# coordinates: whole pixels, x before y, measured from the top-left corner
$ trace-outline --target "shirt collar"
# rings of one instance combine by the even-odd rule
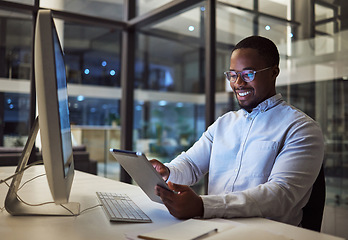
[[[252,112],[263,112],[267,111],[267,110],[272,108],[277,105],[282,101],[282,95],[279,93],[269,98],[262,102],[256,107],[254,108]],[[247,111],[243,109],[246,113],[247,113]]]

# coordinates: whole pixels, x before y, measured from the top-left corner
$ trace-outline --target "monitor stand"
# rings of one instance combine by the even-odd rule
[[[77,216],[80,212],[80,204],[75,202],[71,202],[64,204],[57,204],[53,203],[37,206],[31,206],[26,204],[19,200],[17,192],[18,192],[19,186],[23,176],[24,170],[27,165],[28,160],[34,145],[35,141],[39,128],[38,116],[35,121],[31,130],[27,141],[22,153],[16,169],[16,173],[18,173],[13,179],[9,188],[9,190],[5,200],[5,207],[8,212],[12,215],[49,215],[56,216],[54,215],[67,216]]]

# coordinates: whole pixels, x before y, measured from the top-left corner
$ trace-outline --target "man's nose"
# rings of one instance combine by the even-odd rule
[[[241,86],[246,84],[246,83],[242,78],[241,73],[237,73],[237,80],[233,83],[237,85],[237,86]]]

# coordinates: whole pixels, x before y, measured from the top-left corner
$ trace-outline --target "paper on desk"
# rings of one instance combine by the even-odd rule
[[[216,235],[221,231],[223,231],[234,226],[227,222],[218,222],[206,220],[190,219],[167,227],[156,230],[138,235],[138,237],[143,239],[160,240],[190,240],[198,237],[215,229],[217,229],[217,233],[213,234]]]
[[[215,235],[209,236],[211,237],[204,238],[204,240],[237,240],[241,239],[256,240],[290,240],[292,239],[284,236],[285,235],[280,235],[269,232],[258,228],[245,226],[237,226],[221,232]]]

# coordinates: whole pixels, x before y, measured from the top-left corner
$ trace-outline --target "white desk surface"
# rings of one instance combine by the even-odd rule
[[[5,210],[0,211],[0,239],[24,239],[28,240],[32,239],[39,240],[43,239],[56,240],[67,239],[71,240],[80,239],[86,240],[93,239],[103,240],[104,239],[127,239],[125,234],[136,233],[143,233],[159,228],[168,226],[180,222],[180,221],[170,215],[165,206],[151,201],[139,187],[81,172],[76,171],[71,193],[70,201],[80,202],[82,210],[98,204],[95,192],[97,191],[127,193],[138,206],[152,219],[153,223],[112,223],[108,221],[102,208],[98,207],[83,213],[79,216],[75,217],[29,216],[12,216]],[[259,218],[247,218],[243,219],[231,219],[231,225],[245,225],[259,228],[294,239],[333,240],[341,238],[319,233],[277,222]],[[40,177],[26,185],[18,194],[29,203],[40,203],[52,200],[45,177]],[[35,166],[26,171],[22,182],[44,172],[43,166]],[[16,167],[0,167],[0,179],[4,179],[14,173]],[[4,200],[6,196],[8,188],[5,184],[0,184],[0,208],[4,207]]]

